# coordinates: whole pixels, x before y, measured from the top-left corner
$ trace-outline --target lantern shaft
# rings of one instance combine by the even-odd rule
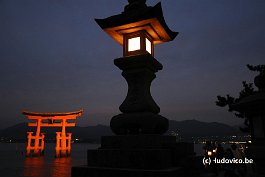
[[[110,124],[111,128],[114,133],[119,135],[130,134],[161,134],[165,133],[168,129],[168,119],[158,114],[160,110],[159,106],[155,102],[152,97],[150,91],[151,84],[153,80],[156,76],[155,74],[157,71],[162,69],[162,65],[153,57],[149,54],[144,55],[140,55],[122,58],[115,59],[114,62],[116,66],[123,71],[122,75],[126,80],[128,84],[128,92],[126,97],[124,101],[119,108],[122,114],[117,115],[112,118]]]

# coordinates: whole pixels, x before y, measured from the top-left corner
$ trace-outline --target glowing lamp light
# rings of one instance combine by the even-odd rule
[[[136,32],[127,34],[124,34],[124,39],[123,43],[124,51],[124,57],[139,55],[145,54],[149,54],[153,56],[153,41],[152,39],[146,31],[140,31]]]
[[[140,37],[136,37],[134,38],[128,39],[128,52],[137,51],[135,50],[140,50]]]
[[[146,38],[146,51],[148,51],[151,55],[152,51],[152,45],[150,40]]]
[[[213,149],[213,153],[216,153],[217,149]]]
[[[212,151],[209,151],[207,152],[208,156],[212,156]]]
[[[105,18],[106,19],[95,19],[98,25],[111,37],[123,47],[123,58],[140,55],[150,55],[154,57],[154,44],[160,44],[174,40],[178,33],[171,30],[167,25],[164,18],[161,3],[158,3],[154,6],[147,6],[144,1],[129,1],[128,0],[129,4],[125,6],[124,11],[120,14]]]

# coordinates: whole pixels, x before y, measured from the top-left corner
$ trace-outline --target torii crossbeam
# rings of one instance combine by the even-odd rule
[[[43,113],[35,112],[23,111],[23,114],[30,120],[35,122],[29,122],[28,125],[30,127],[36,127],[36,131],[34,136],[33,133],[35,132],[27,132],[28,134],[27,139],[28,139],[26,156],[31,156],[31,152],[33,152],[33,156],[38,156],[43,155],[44,151],[44,133],[41,133],[41,127],[62,127],[62,131],[60,132],[56,132],[56,145],[55,149],[56,153],[55,157],[60,157],[69,156],[71,151],[71,137],[72,133],[66,133],[66,127],[75,127],[76,123],[74,122],[67,122],[67,120],[75,120],[77,117],[82,115],[83,111],[84,110],[81,110],[72,112],[54,113]]]

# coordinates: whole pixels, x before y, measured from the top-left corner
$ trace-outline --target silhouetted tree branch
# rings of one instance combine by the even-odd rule
[[[252,95],[254,92],[255,94],[255,89],[253,87],[253,83],[248,83],[245,81],[242,82],[243,88],[239,93],[239,97],[237,98],[233,97],[228,94],[226,96],[222,96],[218,95],[217,98],[216,105],[222,107],[228,107],[228,111],[230,112],[234,112],[234,114],[236,117],[245,119],[244,122],[245,127],[240,127],[240,130],[243,132],[250,132],[250,130],[249,119],[245,116],[244,112],[240,112],[233,110],[232,105],[237,103],[239,100],[243,98]],[[265,74],[265,65],[261,65],[253,66],[248,64],[247,66],[249,70],[258,72],[261,74]]]
[[[261,75],[265,74],[265,65],[260,65],[254,66],[247,64],[248,69],[252,71],[257,71],[261,74],[263,74]]]

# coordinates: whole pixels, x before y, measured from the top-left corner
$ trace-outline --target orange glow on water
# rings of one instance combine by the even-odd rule
[[[23,176],[32,177],[48,177],[46,176],[53,177],[70,177],[71,175],[72,160],[71,157],[61,158],[54,158],[52,162],[52,163],[46,161],[48,160],[44,158],[46,157],[41,157],[25,158],[24,162],[23,175]]]
[[[55,177],[68,177],[70,173],[71,175],[72,159],[69,157],[65,157],[67,158],[55,158],[53,162],[52,169],[51,168],[52,175],[50,176]]]
[[[45,175],[45,169],[43,168],[39,168],[44,166],[44,157],[35,157],[31,158],[25,158],[24,163],[24,167],[23,176],[27,176],[31,177],[36,176],[43,176],[44,173]]]

